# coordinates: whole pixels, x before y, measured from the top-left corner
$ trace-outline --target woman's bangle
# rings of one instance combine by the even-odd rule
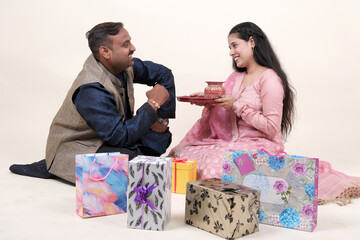
[[[160,105],[155,101],[151,99],[148,99],[149,102],[153,104],[154,104],[154,105],[158,110],[160,107]]]
[[[234,111],[234,107],[235,103],[237,100],[236,98],[235,100],[232,104],[231,109],[232,110]]]

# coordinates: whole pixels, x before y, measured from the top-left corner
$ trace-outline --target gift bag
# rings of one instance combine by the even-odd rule
[[[127,190],[128,178],[127,174],[128,168],[128,155],[117,153],[97,153],[95,154],[86,154],[76,155],[75,159],[76,171],[76,211],[78,215],[84,218],[91,217],[109,215],[114,214],[125,213],[127,205]]]
[[[186,194],[186,186],[187,182],[194,181],[196,180],[197,161],[193,160],[183,159],[179,159],[175,158],[171,161],[173,161],[172,166],[172,192],[175,193]]]
[[[262,149],[262,151],[232,150],[224,152],[223,171],[222,179],[252,188],[260,190],[260,213],[259,222],[266,224],[307,231],[313,231],[317,223],[318,179],[318,174],[319,160],[316,158],[311,158],[293,155],[289,155],[283,152],[273,155]]]
[[[259,218],[260,193],[258,190],[252,189],[222,180],[215,178],[206,179],[187,183],[185,214],[185,223],[204,230],[227,239],[234,239],[259,231]]]
[[[127,214],[127,224],[128,228],[144,229],[149,230],[164,230],[165,226],[170,222],[171,216],[171,178],[172,158],[144,156],[140,155],[130,161],[129,166],[129,186]]]

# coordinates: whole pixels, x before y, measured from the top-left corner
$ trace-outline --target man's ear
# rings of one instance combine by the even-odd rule
[[[110,49],[104,46],[100,46],[99,51],[99,53],[103,58],[108,59],[111,57],[111,53],[112,53]]]

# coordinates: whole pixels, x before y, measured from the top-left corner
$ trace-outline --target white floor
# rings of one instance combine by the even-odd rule
[[[126,214],[84,219],[75,214],[75,187],[57,180],[46,180],[21,176],[10,173],[8,169],[13,160],[2,160],[0,171],[0,187],[1,191],[0,204],[0,240],[15,239],[82,239],[86,240],[97,239],[182,239],[222,239],[217,236],[185,224],[184,219],[185,195],[172,194],[172,218],[170,223],[163,232],[128,229],[126,223]],[[319,207],[318,225],[313,233],[292,230],[260,224],[260,232],[246,236],[246,239],[293,239],[360,239],[360,199],[355,199],[351,205],[341,207],[335,204],[331,204]]]

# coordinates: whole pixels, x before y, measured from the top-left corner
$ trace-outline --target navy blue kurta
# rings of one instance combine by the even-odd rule
[[[159,118],[175,118],[175,90],[174,77],[169,69],[159,64],[154,63],[150,61],[142,61],[134,57],[134,63],[133,67],[134,73],[134,78],[133,82],[153,86],[157,84],[164,86],[168,90],[170,97],[156,113],[149,103],[144,103],[137,111],[135,116],[132,115],[127,98],[125,109],[125,116],[120,115],[116,107],[115,100],[113,96],[99,83],[91,83],[83,85],[73,94],[73,101],[77,110],[87,123],[98,135],[106,144],[116,147],[133,149],[144,146],[152,149],[160,154],[165,152],[171,141],[171,134],[168,129],[165,133],[158,133],[151,131],[148,124],[144,124],[144,121],[149,121],[152,125]],[[117,77],[123,86],[127,86],[123,74],[118,74]]]

